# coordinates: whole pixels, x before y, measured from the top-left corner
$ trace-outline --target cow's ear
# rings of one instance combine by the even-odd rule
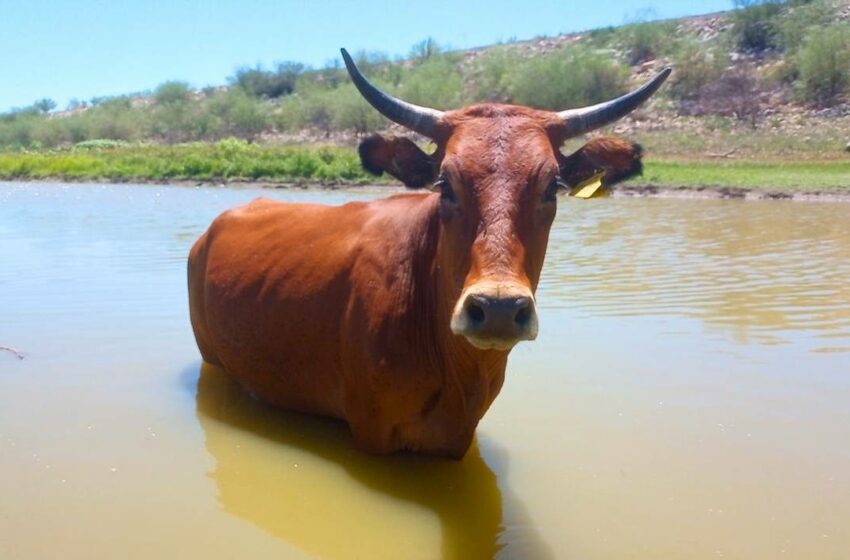
[[[562,180],[570,187],[574,187],[598,173],[603,171],[602,184],[608,186],[642,173],[642,149],[640,145],[619,137],[606,136],[592,139],[578,150],[568,156],[562,158],[560,167]]]
[[[366,171],[379,176],[386,172],[403,182],[408,188],[419,188],[429,186],[434,182],[436,174],[434,160],[409,139],[404,137],[385,138],[379,135],[373,135],[364,140],[360,145],[358,149],[362,164]]]

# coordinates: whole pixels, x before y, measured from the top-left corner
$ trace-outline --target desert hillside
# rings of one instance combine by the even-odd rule
[[[382,53],[359,52],[356,60],[365,74],[383,88],[411,102],[445,109],[486,101],[524,104],[545,109],[560,109],[593,103],[622,94],[668,64],[674,66],[673,78],[650,103],[613,129],[638,139],[657,157],[839,160],[848,156],[850,132],[850,0],[739,1],[737,10],[676,20],[644,22],[459,51],[446,50],[429,39],[416,44],[404,59],[394,59]],[[391,126],[359,97],[339,63],[323,68],[309,68],[295,61],[283,61],[273,68],[241,68],[221,86],[198,89],[179,81],[163,83],[151,92],[73,102],[59,111],[49,97],[0,115],[0,149],[5,152],[100,148],[153,143],[167,145],[194,142],[216,142],[231,137],[261,144],[352,144],[365,135]]]

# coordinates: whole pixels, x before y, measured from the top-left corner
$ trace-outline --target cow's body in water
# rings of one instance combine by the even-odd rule
[[[290,409],[346,419],[358,446],[373,453],[391,453],[402,449],[461,458],[470,444],[476,427],[502,386],[509,351],[518,341],[534,339],[538,328],[534,299],[560,188],[572,186],[602,170],[609,184],[640,171],[640,148],[619,138],[594,139],[569,157],[558,150],[565,139],[615,120],[649,97],[666,77],[666,71],[637,91],[603,105],[555,113],[508,105],[480,105],[444,113],[407,104],[383,94],[365,81],[344,52],[349,72],[366,99],[388,117],[435,140],[438,150],[429,156],[405,138],[369,137],[359,148],[364,167],[374,173],[388,172],[413,189],[433,185],[435,192],[399,195],[367,203],[357,202],[335,207],[258,200],[220,215],[194,246],[189,257],[189,292],[192,324],[203,359],[222,366],[259,399]]]

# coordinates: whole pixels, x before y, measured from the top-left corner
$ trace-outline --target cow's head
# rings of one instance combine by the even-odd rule
[[[437,149],[428,155],[407,138],[369,137],[358,148],[364,168],[378,175],[386,171],[411,188],[431,188],[439,192],[441,231],[442,263],[455,284],[452,289],[459,295],[452,312],[451,330],[478,348],[508,350],[519,341],[535,339],[538,328],[534,297],[547,246],[549,230],[555,214],[557,191],[577,185],[599,172],[604,172],[603,182],[608,184],[640,172],[640,147],[618,138],[597,138],[567,157],[559,149],[565,140],[600,127],[625,116],[653,94],[670,73],[669,67],[638,89],[615,100],[580,109],[550,112],[512,105],[482,104],[445,112],[406,103],[379,90],[363,77],[344,48],[341,52],[352,80],[365,99],[387,118],[435,141]]]

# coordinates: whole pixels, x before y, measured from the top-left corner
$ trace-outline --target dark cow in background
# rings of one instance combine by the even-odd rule
[[[538,331],[535,295],[556,208],[556,194],[604,170],[607,184],[640,172],[640,150],[623,139],[598,138],[567,157],[558,150],[564,141],[623,117],[652,95],[671,72],[668,68],[640,88],[620,98],[586,108],[551,113],[513,105],[485,104],[444,112],[409,104],[381,92],[366,80],[343,49],[346,67],[363,97],[388,118],[435,141],[437,149],[429,156],[406,138],[369,137],[359,148],[364,167],[372,173],[389,173],[409,187],[428,191],[333,207],[259,200],[219,215],[192,248],[188,265],[191,320],[203,360],[223,366],[242,386],[262,400],[288,409],[345,419],[358,447],[377,454],[405,450],[461,458],[470,444],[478,422],[501,389],[509,351],[518,341],[535,339]]]

